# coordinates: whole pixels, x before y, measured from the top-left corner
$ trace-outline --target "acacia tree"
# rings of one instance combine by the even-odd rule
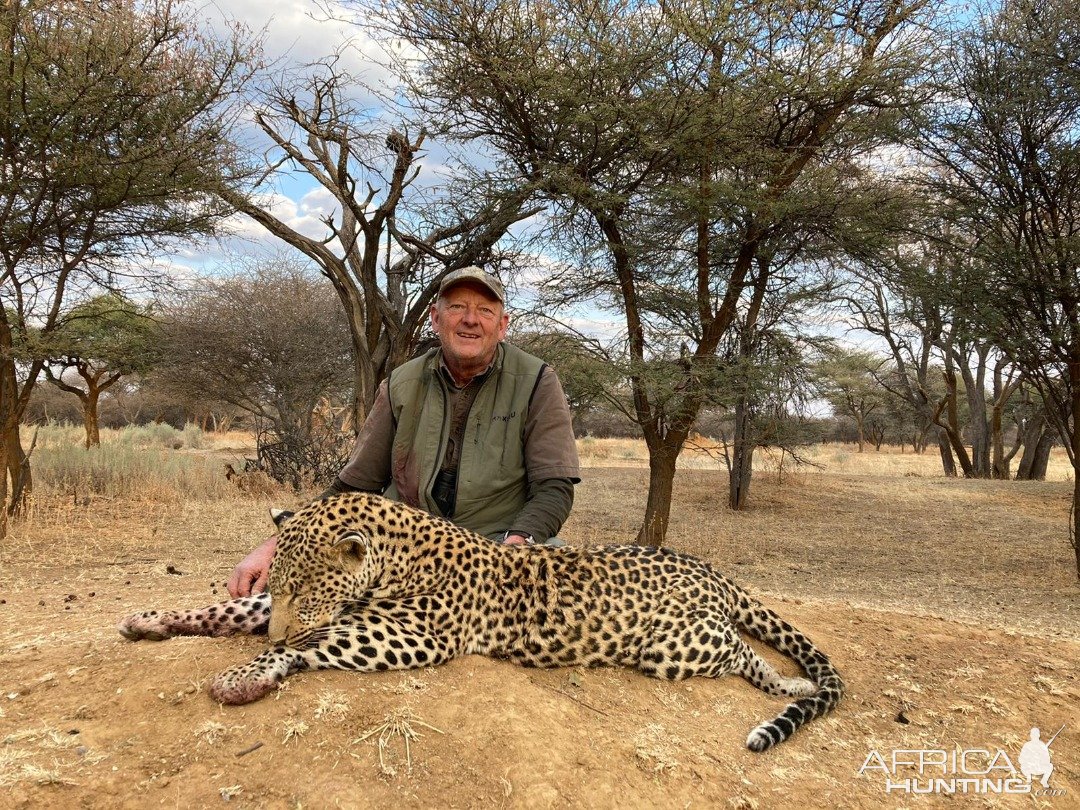
[[[597,235],[588,260],[557,281],[563,289],[607,299],[625,318],[632,410],[650,451],[650,488],[638,543],[661,545],[667,530],[676,459],[708,394],[703,384],[720,344],[753,307],[770,283],[779,236],[828,213],[858,185],[859,171],[845,171],[860,155],[887,140],[896,111],[912,101],[911,79],[922,67],[926,44],[917,31],[926,0],[855,0],[818,7],[779,1],[707,9],[692,1],[657,4],[627,0],[521,2],[517,0],[386,0],[378,10],[383,28],[417,50],[402,71],[426,114],[463,140],[481,141],[495,152],[506,175],[527,178],[567,224],[585,225]],[[674,356],[652,342],[655,305],[681,301],[675,341],[687,351]],[[659,232],[641,226],[662,221],[675,251],[662,266],[643,259]]]
[[[398,128],[382,124],[363,111],[352,98],[361,85],[333,58],[307,67],[307,75],[287,75],[269,84],[252,104],[256,124],[271,143],[264,179],[269,182],[281,170],[302,171],[330,195],[336,209],[320,218],[326,230],[320,238],[306,235],[273,212],[273,194],[268,199],[259,185],[250,194],[227,189],[222,198],[311,261],[333,285],[349,323],[355,379],[353,422],[358,428],[373,403],[379,383],[413,352],[444,274],[477,263],[498,274],[501,265],[513,267],[513,258],[498,246],[512,224],[537,212],[525,206],[530,191],[525,184],[499,184],[461,164],[439,193],[419,180],[428,132],[423,126]]]
[[[47,358],[44,368],[47,379],[58,388],[77,397],[82,408],[87,448],[100,445],[98,406],[101,395],[126,376],[149,371],[153,366],[158,353],[160,336],[157,324],[148,307],[140,307],[119,293],[98,296],[71,309],[44,340],[37,340],[35,349]],[[77,384],[64,376],[66,372],[73,372],[80,379]]]
[[[972,306],[968,291],[974,260],[969,242],[957,242],[949,229],[942,230],[940,215],[907,224],[902,232],[893,232],[891,242],[872,254],[863,253],[850,265],[853,277],[844,298],[857,328],[883,339],[893,362],[888,373],[877,376],[883,388],[906,402],[929,424],[936,426],[945,475],[961,473],[968,478],[1008,478],[1006,452],[1004,448],[1004,415],[1023,378],[1016,365],[998,348],[981,325],[978,309]],[[925,208],[940,210],[931,198],[924,200]]]
[[[618,373],[611,363],[606,348],[597,340],[566,329],[539,328],[535,322],[514,319],[509,337],[514,344],[542,358],[556,368],[570,409],[575,435],[582,435],[581,421],[602,403],[608,402],[618,383]]]
[[[28,345],[30,327],[44,339],[62,323],[68,298],[131,285],[140,259],[154,253],[168,240],[206,234],[227,211],[216,195],[226,175],[236,177],[229,135],[232,119],[222,107],[244,80],[253,52],[238,33],[223,42],[200,29],[193,12],[170,0],[119,0],[105,4],[13,0],[0,6],[0,470],[0,502],[13,509],[19,505],[8,500],[8,477],[23,494],[28,493],[29,465],[19,439],[19,423],[46,360],[38,356],[19,364],[15,344]],[[0,517],[0,537],[7,526]]]
[[[1073,543],[1080,577],[1080,23],[1073,4],[1064,0],[1006,0],[997,12],[982,19],[977,29],[959,42],[953,64],[957,97],[943,107],[923,146],[934,163],[936,186],[971,230],[974,256],[970,282],[953,291],[978,309],[983,328],[1045,399],[1074,469]]]
[[[856,426],[858,453],[864,451],[868,421],[873,414],[884,410],[887,395],[878,382],[878,373],[883,364],[882,360],[869,352],[834,350],[823,359],[819,367],[822,380],[822,393],[832,407],[835,414],[849,417]]]

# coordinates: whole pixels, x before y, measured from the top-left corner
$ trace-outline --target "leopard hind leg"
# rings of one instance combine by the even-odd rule
[[[654,620],[652,638],[643,650],[638,668],[646,674],[668,680],[680,680],[694,676],[719,677],[740,669],[743,643],[732,625],[707,612],[702,611],[689,614],[669,616],[659,616]]]
[[[768,694],[786,697],[799,697],[814,694],[818,689],[813,682],[804,678],[790,678],[782,675],[741,638],[733,624],[708,612],[700,612],[686,616],[686,622],[658,638],[643,652],[640,669],[647,674],[670,680],[681,680],[692,676],[719,677],[730,674],[739,674]]]
[[[742,649],[741,661],[736,671],[755,686],[770,695],[792,698],[809,696],[818,693],[818,686],[812,681],[805,678],[784,676],[777,671],[774,666],[758,654],[750,645],[739,639],[739,644]]]
[[[130,615],[122,620],[117,628],[121,635],[130,640],[161,640],[177,636],[227,636],[243,633],[264,636],[267,632],[271,609],[271,599],[268,592],[252,596],[231,600],[199,609],[184,611],[148,611]]]

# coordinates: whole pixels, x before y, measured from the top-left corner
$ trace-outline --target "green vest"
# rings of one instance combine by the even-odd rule
[[[458,466],[454,522],[483,535],[494,535],[506,530],[525,504],[528,484],[524,453],[524,432],[529,403],[544,366],[543,361],[504,342],[498,347],[491,372],[484,379],[468,414]],[[436,474],[441,465],[450,430],[450,414],[445,380],[440,371],[440,351],[437,347],[393,370],[388,387],[395,432],[391,456],[392,481],[385,495],[438,515],[442,514],[431,495]]]

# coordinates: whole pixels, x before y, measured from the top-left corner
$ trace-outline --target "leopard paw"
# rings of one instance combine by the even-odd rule
[[[231,668],[217,675],[210,684],[209,691],[212,698],[223,704],[238,705],[253,702],[265,696],[279,687],[285,677],[286,669],[257,661]]]
[[[117,626],[119,633],[127,639],[135,641],[143,639],[157,641],[171,638],[175,633],[170,630],[167,618],[169,614],[156,611],[147,611],[126,617]]]

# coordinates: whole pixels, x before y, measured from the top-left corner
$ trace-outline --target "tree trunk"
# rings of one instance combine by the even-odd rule
[[[17,516],[23,513],[33,489],[32,472],[29,455],[22,449],[20,428],[17,424],[14,429],[7,433],[5,461],[11,483],[10,498],[6,512],[11,516]]]
[[[8,497],[9,493],[8,470],[8,454],[6,441],[0,441],[0,473],[0,539],[7,537],[8,519]]]
[[[1028,421],[1020,438],[1023,451],[1017,469],[1016,480],[1045,480],[1050,454],[1053,444],[1054,437],[1052,431],[1048,428],[1045,415],[1036,412]]]
[[[752,478],[752,467],[755,442],[752,435],[749,403],[745,397],[741,397],[736,405],[731,467],[729,471],[729,507],[734,510],[741,510],[747,506]]]
[[[0,539],[6,537],[9,511],[13,505],[8,498],[12,493],[9,482],[12,460],[10,451],[13,432],[17,443],[19,421],[18,396],[18,386],[15,368],[13,345],[11,331],[0,302]]]
[[[990,430],[986,414],[986,403],[985,396],[982,391],[974,391],[968,390],[967,395],[969,411],[968,433],[970,437],[971,447],[971,456],[970,469],[965,469],[965,476],[973,478],[991,478],[991,446]],[[958,425],[953,425],[956,435],[962,434]]]
[[[1070,533],[1075,556],[1077,577],[1080,581],[1080,360],[1078,348],[1075,344],[1071,348],[1068,372],[1071,395],[1071,435],[1069,436],[1072,450],[1071,457],[1074,481]]]
[[[673,486],[678,448],[673,452],[666,446],[650,446],[649,466],[650,470],[649,487],[646,507],[643,523],[635,542],[640,545],[659,547],[663,545],[669,523]]]
[[[938,444],[943,467],[943,472],[946,477],[957,477],[957,470],[950,440],[945,430],[942,429],[938,431]]]
[[[85,434],[86,433],[85,445],[87,449],[100,446],[100,434],[98,418],[98,406],[99,392],[92,387],[82,399]]]
[[[956,400],[955,376],[946,409],[947,424],[943,426],[943,431],[959,464],[964,476],[968,478],[975,477],[975,472],[969,455],[963,441],[963,437],[959,425],[959,415]],[[950,458],[951,474],[946,468],[946,475],[956,475],[956,468]]]
[[[990,428],[991,432],[992,460],[991,477],[1000,480],[1010,480],[1010,462],[1005,453],[1003,430],[1002,426],[1004,403],[995,402],[992,411]]]

